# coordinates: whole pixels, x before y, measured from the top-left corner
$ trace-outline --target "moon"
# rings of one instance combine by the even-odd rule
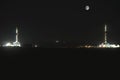
[[[91,7],[87,5],[86,7],[85,5],[85,10],[89,10],[90,8]]]

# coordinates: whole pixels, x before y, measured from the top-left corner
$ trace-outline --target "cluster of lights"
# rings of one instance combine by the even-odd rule
[[[92,48],[92,46],[88,45],[83,46],[86,48]]]
[[[104,43],[101,44],[97,47],[102,48],[119,48],[120,46],[120,45],[110,44],[102,44]]]
[[[13,47],[12,43],[9,42],[4,45],[2,46],[6,47],[10,46]]]
[[[4,45],[2,46],[5,47],[21,47],[20,43],[19,45],[17,45],[13,43],[13,44],[9,42],[8,42]]]
[[[78,48],[95,48],[95,46],[87,45],[83,46],[79,46]]]

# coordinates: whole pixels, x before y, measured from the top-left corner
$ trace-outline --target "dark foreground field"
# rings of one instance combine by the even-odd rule
[[[103,49],[105,48],[101,49],[103,48],[16,48],[18,47],[14,48],[8,48],[10,47],[6,48],[0,48],[0,55],[3,56],[25,56],[23,55],[30,56],[34,56],[47,55],[51,55],[49,54],[53,55],[51,54],[60,55],[68,54],[72,55],[70,54],[74,55],[72,54],[86,55],[86,56],[90,55],[94,56],[98,56],[101,55],[99,56],[109,55],[107,56],[111,55],[110,56],[114,55],[118,55],[116,56],[120,55],[119,51],[120,53],[120,48],[109,48]]]
[[[1,62],[6,63],[4,62],[12,64],[10,63],[31,63],[31,62],[35,63],[37,60],[37,62],[41,61],[39,62],[46,61],[51,61],[51,60],[55,61],[60,60],[58,61],[63,60],[64,62],[65,58],[67,60],[71,60],[71,59],[75,60],[76,58],[78,59],[82,57],[83,56],[120,56],[120,48],[114,49],[98,49],[92,48],[94,49],[90,48],[87,49],[83,48],[0,48],[0,56]]]

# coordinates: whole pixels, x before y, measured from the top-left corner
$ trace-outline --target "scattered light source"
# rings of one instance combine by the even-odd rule
[[[35,47],[38,47],[36,44]]]
[[[94,47],[90,45],[86,45],[83,47],[88,48],[92,48]]]
[[[59,43],[59,40],[56,40],[56,43]]]

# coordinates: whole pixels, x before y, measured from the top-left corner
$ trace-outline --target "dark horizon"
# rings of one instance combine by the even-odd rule
[[[69,1],[39,1],[41,2],[35,1],[22,1],[16,0],[18,1],[5,1],[1,2],[0,11],[0,43],[3,43],[7,41],[15,41],[15,29],[17,25],[19,29],[19,41],[22,43],[48,42],[52,42],[58,40],[70,41],[83,42],[87,41],[85,42],[95,43],[95,44],[103,42],[104,38],[104,27],[106,23],[108,26],[108,42],[113,43],[120,43],[120,39],[119,35],[120,33],[119,29],[120,23],[119,25],[120,14],[119,16],[120,11],[119,0],[112,0],[108,1],[100,0],[87,0]],[[86,4],[90,6],[90,10],[86,11],[85,8]]]

